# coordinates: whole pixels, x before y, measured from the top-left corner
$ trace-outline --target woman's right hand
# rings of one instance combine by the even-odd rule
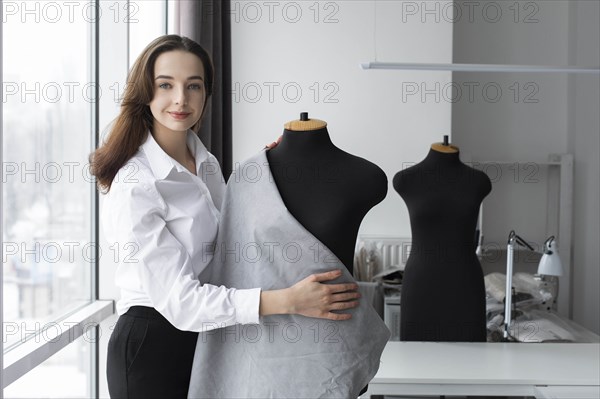
[[[281,141],[283,137],[283,135],[280,135],[276,141],[275,141],[270,144],[265,145],[264,149],[268,149],[270,150],[276,147]]]
[[[271,291],[263,291],[261,294],[260,315],[279,314],[299,314],[304,316],[334,320],[347,320],[351,318],[351,314],[343,313],[334,313],[333,310],[346,310],[358,306],[357,300],[360,296],[358,285],[354,283],[332,284],[322,284],[322,282],[333,280],[341,276],[342,272],[338,270],[315,274],[309,276],[287,289]]]

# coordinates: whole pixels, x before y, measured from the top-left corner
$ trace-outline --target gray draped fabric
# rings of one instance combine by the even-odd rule
[[[230,0],[180,0],[179,7],[180,34],[189,37],[202,45],[212,57],[215,70],[214,85],[212,99],[208,104],[199,133],[200,138],[207,148],[219,160],[225,179],[230,175],[232,166],[232,123],[231,84],[231,45]]]
[[[369,300],[361,300],[359,307],[350,311],[354,317],[347,321],[334,321],[304,317],[299,315],[279,315],[262,317],[259,325],[238,325],[212,330],[199,335],[192,372],[188,398],[356,398],[362,388],[368,384],[378,369],[382,352],[391,334]],[[267,151],[263,150],[239,166],[230,177],[223,203],[218,237],[214,249],[214,258],[200,277],[201,281],[230,287],[245,288],[281,289],[290,286],[311,274],[341,268],[345,274],[334,283],[355,281],[336,256],[300,224],[286,209],[272,177],[266,156]]]

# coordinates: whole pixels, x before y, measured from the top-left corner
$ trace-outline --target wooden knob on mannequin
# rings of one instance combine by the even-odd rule
[[[438,143],[434,143],[431,145],[431,149],[432,149],[439,152],[446,153],[455,153],[459,152],[459,148],[453,145],[449,144],[448,137],[448,135],[444,135],[443,138],[443,142]]]
[[[307,111],[300,114],[300,119],[288,122],[284,126],[285,130],[296,131],[306,131],[317,130],[325,128],[328,125],[325,121],[317,119],[309,119]]]

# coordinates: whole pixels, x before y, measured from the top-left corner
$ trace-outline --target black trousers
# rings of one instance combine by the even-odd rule
[[[138,306],[133,306],[124,314],[120,316],[108,343],[107,366],[107,376],[110,398],[167,398],[174,399],[187,397],[191,371],[198,333],[178,330],[153,308]]]

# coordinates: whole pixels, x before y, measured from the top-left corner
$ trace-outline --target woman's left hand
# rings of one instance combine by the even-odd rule
[[[279,138],[277,140],[270,144],[265,145],[265,149],[269,149],[269,150],[274,148],[281,142],[282,138],[282,136],[279,136]]]

